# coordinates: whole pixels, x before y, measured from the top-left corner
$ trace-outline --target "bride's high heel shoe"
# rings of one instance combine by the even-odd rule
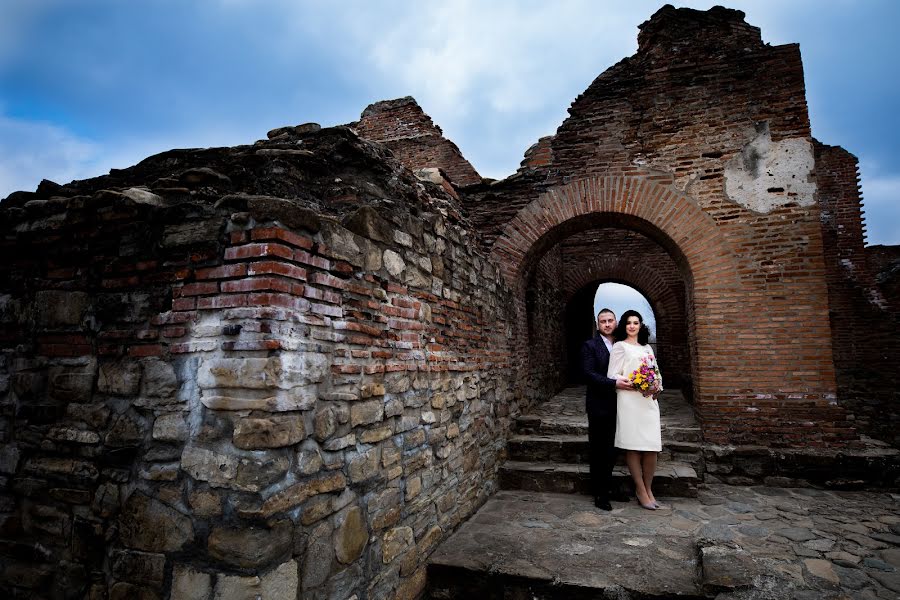
[[[643,508],[647,510],[658,510],[658,508],[655,504],[651,502],[646,504],[642,503],[639,498],[636,498],[637,501],[639,505]]]

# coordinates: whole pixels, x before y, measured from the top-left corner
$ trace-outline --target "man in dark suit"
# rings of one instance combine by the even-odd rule
[[[607,378],[608,365],[613,342],[612,333],[616,326],[616,316],[609,308],[604,308],[597,314],[597,335],[592,339],[585,342],[582,348],[582,358],[583,372],[587,383],[586,398],[586,406],[589,428],[589,445],[591,485],[595,506],[608,511],[613,509],[610,503],[611,496],[612,476],[616,455],[614,444],[616,425],[616,389],[632,389],[626,378]],[[616,495],[613,499],[620,500],[628,500],[620,495]]]

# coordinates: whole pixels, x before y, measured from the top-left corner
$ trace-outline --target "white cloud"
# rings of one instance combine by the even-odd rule
[[[862,178],[863,207],[866,213],[867,239],[867,245],[876,245],[880,244],[891,245],[900,244],[900,174],[881,174],[867,175],[865,170],[861,170]]]
[[[94,142],[81,138],[58,126],[48,123],[14,119],[0,115],[0,199],[16,190],[34,190],[41,179],[52,177],[59,183],[64,183],[72,179],[96,175],[96,162],[99,157],[99,147]]]

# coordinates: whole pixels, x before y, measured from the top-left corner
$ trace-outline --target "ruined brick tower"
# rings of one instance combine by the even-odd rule
[[[590,298],[598,282],[623,281],[644,293],[655,309],[661,369],[690,396],[708,446],[833,450],[854,449],[863,433],[895,435],[897,370],[875,375],[857,367],[896,351],[896,300],[883,293],[867,264],[855,158],[844,150],[816,142],[811,133],[798,46],[767,46],[741,12],[717,7],[705,12],[666,6],[640,27],[638,52],[603,73],[574,101],[564,124],[529,150],[518,172],[502,182],[485,181],[410,97],[371,105],[358,122],[337,128],[287,127],[250,146],[163,153],[109,176],[15,193],[0,204],[2,219],[0,390],[2,397],[2,534],[7,541],[1,588],[10,594],[47,596],[225,598],[241,596],[415,598],[425,586],[425,562],[436,545],[494,491],[512,418],[576,378],[572,352],[590,332]],[[857,345],[853,333],[860,323],[874,323],[875,344]]]

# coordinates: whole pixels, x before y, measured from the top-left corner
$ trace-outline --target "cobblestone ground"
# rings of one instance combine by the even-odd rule
[[[778,599],[900,598],[900,496],[882,492],[843,492],[797,488],[706,486],[695,499],[661,499],[669,508],[658,511],[643,510],[635,503],[615,503],[612,513],[595,509],[587,496],[504,491],[495,495],[486,505],[433,555],[432,564],[548,583],[554,587],[596,588],[600,597],[665,597],[682,596],[727,599],[771,598]]]

